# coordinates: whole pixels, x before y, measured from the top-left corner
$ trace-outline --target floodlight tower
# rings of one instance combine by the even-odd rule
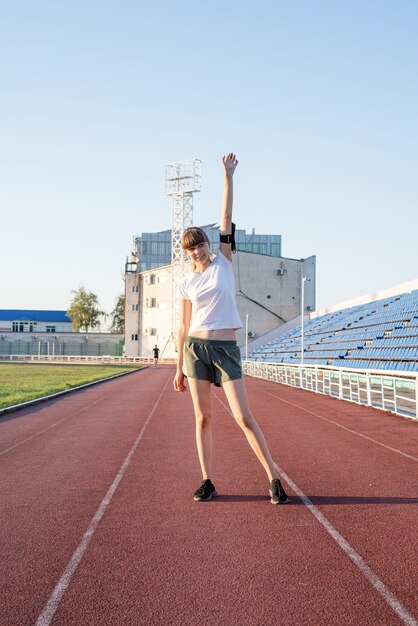
[[[175,290],[178,280],[184,275],[186,258],[181,246],[181,238],[184,231],[192,225],[193,221],[193,193],[201,191],[201,161],[195,158],[194,160],[175,162],[166,165],[166,173],[165,182],[166,194],[173,197],[172,218],[172,288],[173,304],[172,327],[172,338],[178,326],[179,318],[179,307],[175,300]]]

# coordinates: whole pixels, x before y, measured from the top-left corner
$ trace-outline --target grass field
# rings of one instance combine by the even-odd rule
[[[70,365],[48,364],[12,364],[0,363],[0,409],[72,388],[91,382],[116,375],[120,373],[141,369],[141,366],[108,365]]]

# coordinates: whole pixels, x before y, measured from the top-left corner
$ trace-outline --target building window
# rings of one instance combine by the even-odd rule
[[[139,309],[139,305],[137,304],[133,304],[132,307],[132,311],[138,311]]]
[[[131,340],[134,341],[138,341],[138,334],[131,334]]]
[[[28,321],[24,322],[20,321],[14,321],[16,322],[12,322],[12,332],[32,332],[33,329],[36,330],[36,323],[31,322],[29,323]]]
[[[132,292],[134,293],[138,293],[139,291],[139,286],[137,285],[133,285],[132,288]]]
[[[56,326],[51,325],[47,325],[46,328],[46,332],[49,333],[55,333],[56,331]]]

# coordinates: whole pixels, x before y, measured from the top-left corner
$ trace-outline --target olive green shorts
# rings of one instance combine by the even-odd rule
[[[208,380],[216,386],[221,386],[221,383],[242,378],[241,356],[239,348],[234,340],[221,340],[203,339],[189,336],[184,345],[184,355],[183,366],[184,372],[187,377],[194,378],[201,380]]]

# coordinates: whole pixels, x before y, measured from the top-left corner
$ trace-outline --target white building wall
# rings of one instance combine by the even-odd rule
[[[141,356],[139,349],[139,334],[141,331],[140,314],[142,290],[141,285],[141,275],[138,273],[125,273],[125,352],[126,356]]]
[[[59,322],[27,321],[29,322],[23,321],[23,333],[29,333],[38,332],[43,333],[50,332],[61,333],[72,332],[72,323]],[[0,323],[0,332],[13,332],[13,323],[18,320],[2,320]]]
[[[236,288],[237,305],[244,327],[237,332],[237,343],[242,346],[245,342],[246,315],[250,316],[248,328],[255,337],[262,335],[300,315],[301,295],[301,275],[305,275],[309,280],[305,285],[305,302],[306,310],[315,310],[315,283],[316,257],[311,257],[305,261],[243,252],[237,252],[233,258],[233,266]],[[127,356],[151,356],[154,345],[158,345],[163,357],[175,357],[175,335],[176,329],[172,329],[172,311],[174,294],[172,293],[171,266],[164,267],[135,274],[126,274],[125,279],[126,310],[125,319],[125,351]],[[132,288],[136,280],[140,291],[136,294]]]

